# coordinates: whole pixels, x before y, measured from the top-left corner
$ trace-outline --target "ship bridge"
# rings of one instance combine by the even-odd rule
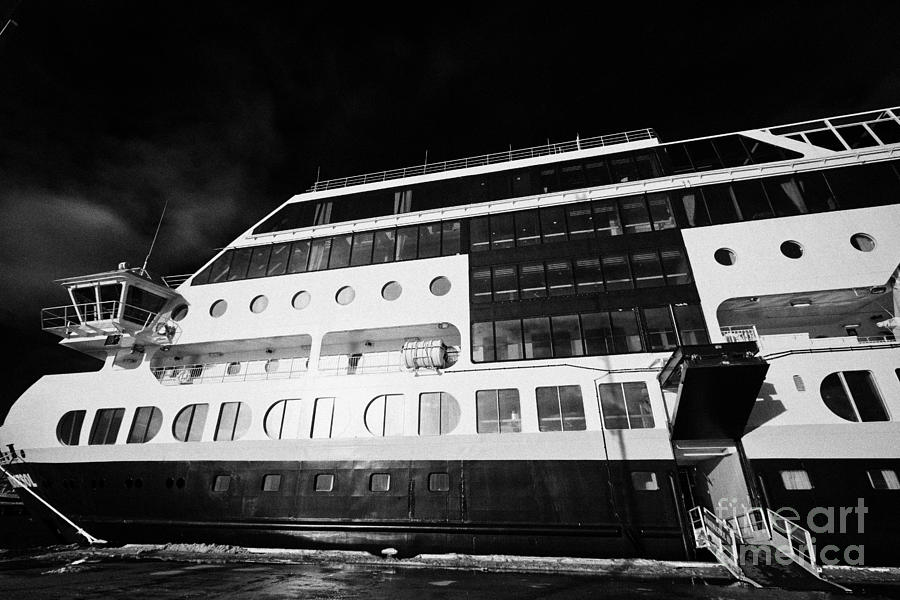
[[[61,342],[89,354],[97,354],[106,348],[124,345],[170,344],[179,332],[176,322],[160,318],[163,309],[171,300],[181,296],[161,280],[140,269],[129,269],[123,262],[118,270],[57,280],[68,292],[72,304],[42,309],[42,329],[65,338]]]

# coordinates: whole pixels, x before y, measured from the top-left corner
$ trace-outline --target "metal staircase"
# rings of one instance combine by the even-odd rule
[[[743,514],[724,519],[705,508],[697,506],[689,510],[696,548],[707,548],[716,558],[735,578],[756,587],[777,587],[792,589],[850,592],[849,589],[821,578],[821,569],[817,566],[815,548],[809,531],[771,510],[759,508],[754,508]]]

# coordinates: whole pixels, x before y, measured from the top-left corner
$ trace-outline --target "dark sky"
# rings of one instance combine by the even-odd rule
[[[121,260],[141,265],[166,199],[170,203],[149,268],[164,275],[190,272],[279,203],[309,187],[320,167],[323,179],[421,163],[427,149],[430,162],[496,151],[646,127],[671,140],[900,104],[900,5],[892,2],[664,3],[603,3],[551,3],[472,7],[443,3],[400,6],[378,3],[371,11],[335,1],[329,10],[288,2],[161,2],[0,0],[0,17],[15,19],[0,40],[0,332],[10,341],[5,366],[11,380],[0,392],[0,414],[39,374],[87,367],[75,352],[56,347],[57,337],[40,332],[39,309],[68,301],[53,279],[111,269]]]

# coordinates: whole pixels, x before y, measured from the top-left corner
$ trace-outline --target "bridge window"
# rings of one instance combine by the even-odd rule
[[[871,371],[845,371],[830,374],[822,381],[820,392],[825,405],[836,415],[846,420],[855,422],[880,421],[885,421],[889,420],[888,416],[872,375]]]
[[[191,404],[181,410],[176,417],[173,423],[173,435],[177,440],[185,442],[200,440],[203,432],[209,406],[208,404]]]
[[[162,422],[162,414],[159,408],[151,406],[147,407],[140,407],[136,410],[130,431],[127,439],[127,443],[144,443],[153,439],[160,430]]]
[[[648,390],[645,382],[627,382],[625,383],[617,383],[599,384],[598,388],[604,425],[607,429],[632,429],[651,428],[655,426]]]
[[[581,389],[578,385],[539,387],[535,389],[539,424],[540,432],[585,430],[586,426]]]
[[[886,469],[874,470],[868,470],[867,474],[872,488],[876,490],[900,490],[900,480],[895,470]]]
[[[455,398],[449,394],[444,392],[420,393],[419,412],[419,435],[442,435],[452,432],[458,424],[460,416],[460,407]]]
[[[84,410],[74,410],[66,413],[61,417],[58,423],[56,433],[58,441],[63,445],[74,446],[79,444],[80,434],[86,411]]]
[[[813,486],[806,470],[781,470],[780,474],[783,484],[786,490],[809,490],[813,489]]]
[[[125,410],[124,408],[112,408],[108,409],[97,409],[90,433],[89,442],[90,445],[102,445],[115,444],[121,423]]]
[[[509,433],[521,431],[521,415],[519,393],[517,389],[497,389],[493,390],[480,390],[476,392],[477,433]]]
[[[250,426],[251,420],[251,414],[249,406],[242,402],[226,402],[221,405],[218,423],[214,439],[216,441],[231,441],[239,439],[246,433]]]

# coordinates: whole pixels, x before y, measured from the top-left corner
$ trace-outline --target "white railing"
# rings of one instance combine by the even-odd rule
[[[655,132],[648,128],[607,135],[585,138],[577,138],[571,141],[556,143],[465,158],[424,164],[410,167],[316,182],[308,191],[319,191],[390,180],[414,176],[487,165],[558,154],[637,141],[653,139],[657,137]]]
[[[718,517],[706,508],[697,506],[689,510],[696,548],[708,548],[729,570],[738,571],[738,551],[735,533],[726,521]]]
[[[809,531],[775,512],[767,509],[767,514],[771,529],[773,543],[777,545],[782,552],[789,555],[797,562],[812,571],[818,573],[819,569],[816,565],[815,548]]]
[[[756,506],[743,514],[726,519],[726,521],[735,533],[739,541],[743,542],[752,543],[758,541],[771,539],[771,534],[769,526],[764,510]]]
[[[878,336],[857,337],[858,343],[863,344],[877,344],[892,343],[896,342],[896,338],[892,335],[884,335]]]
[[[164,276],[162,278],[165,284],[169,287],[174,289],[179,286],[191,277],[193,276],[193,272],[188,274],[183,274]]]
[[[755,325],[740,325],[736,326],[722,326],[720,329],[721,334],[724,336],[727,342],[740,342],[757,341],[759,338]]]
[[[41,314],[42,329],[76,328],[87,323],[94,323],[123,319],[138,326],[142,329],[148,327],[156,318],[158,314],[136,306],[123,303],[117,300],[94,302],[67,305],[42,309]]]
[[[323,375],[347,375],[377,373],[397,372],[402,371],[402,351],[386,351],[361,354],[345,354],[320,356],[317,370]]]
[[[153,374],[162,385],[182,385],[284,379],[299,377],[308,371],[308,356],[262,360],[182,365],[150,368]]]

